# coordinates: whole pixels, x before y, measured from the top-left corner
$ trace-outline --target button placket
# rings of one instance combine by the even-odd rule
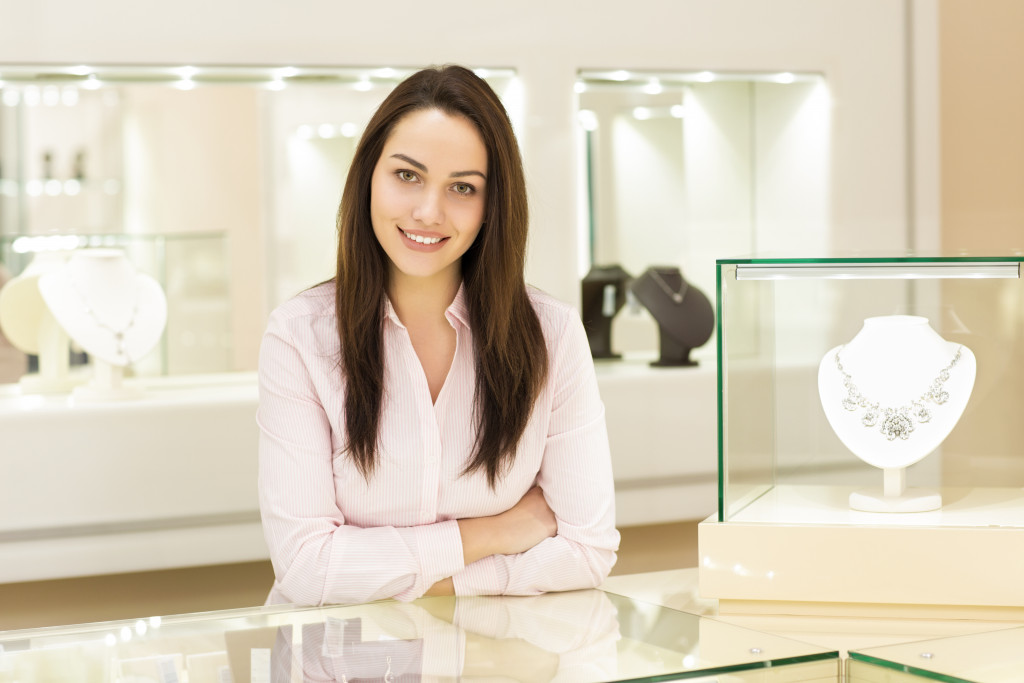
[[[441,460],[441,443],[440,430],[434,415],[433,405],[430,405],[428,410],[421,412],[421,431],[423,435],[424,457],[421,496],[421,524],[432,523],[437,520],[439,496]]]

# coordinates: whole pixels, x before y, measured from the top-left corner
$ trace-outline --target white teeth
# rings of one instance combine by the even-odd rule
[[[443,238],[430,238],[411,234],[402,230],[403,234],[408,238],[419,243],[429,245],[435,244],[440,242]]]

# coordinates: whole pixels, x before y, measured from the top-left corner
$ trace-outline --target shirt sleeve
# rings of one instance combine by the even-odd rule
[[[474,562],[453,576],[456,595],[504,594],[523,595],[596,587],[604,581],[615,562],[620,537],[615,525],[615,502],[611,460],[603,404],[600,398],[592,357],[581,320],[571,310],[555,344],[549,343],[549,380],[553,393],[542,461],[537,481],[557,519],[557,535],[518,555],[495,555]]]
[[[267,603],[288,602],[307,605],[367,602],[392,597],[408,601],[420,596],[437,581],[452,575],[464,566],[459,528],[455,520],[404,528],[387,526],[360,528],[347,524],[335,497],[333,458],[341,456],[333,450],[331,425],[298,344],[279,315],[272,315],[261,345],[259,364],[259,499],[264,532],[276,578]]]

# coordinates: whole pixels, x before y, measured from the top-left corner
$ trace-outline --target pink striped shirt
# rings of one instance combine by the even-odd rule
[[[368,483],[345,454],[344,379],[340,373],[333,282],[304,292],[273,311],[263,340],[259,359],[259,496],[264,530],[276,578],[267,603],[331,604],[364,602],[384,598],[417,599],[438,580],[453,576],[456,595],[527,594],[592,587],[602,583],[614,563],[620,535],[615,528],[612,471],[603,409],[583,325],[573,308],[531,288],[529,296],[541,323],[549,355],[549,377],[536,403],[510,472],[491,490],[482,472],[461,476],[474,443],[473,398],[475,384],[472,333],[461,288],[445,315],[458,336],[454,359],[436,403],[432,403],[426,377],[403,325],[389,303],[383,331],[385,350],[385,397],[377,468]],[[557,519],[557,535],[516,556],[494,555],[465,566],[456,519],[493,515],[511,508],[535,483],[540,485]]]

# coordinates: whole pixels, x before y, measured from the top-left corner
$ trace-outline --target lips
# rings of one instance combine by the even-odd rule
[[[414,247],[438,248],[441,244],[449,239],[449,237],[436,234],[430,234],[414,233],[398,228],[405,239],[406,243]]]

